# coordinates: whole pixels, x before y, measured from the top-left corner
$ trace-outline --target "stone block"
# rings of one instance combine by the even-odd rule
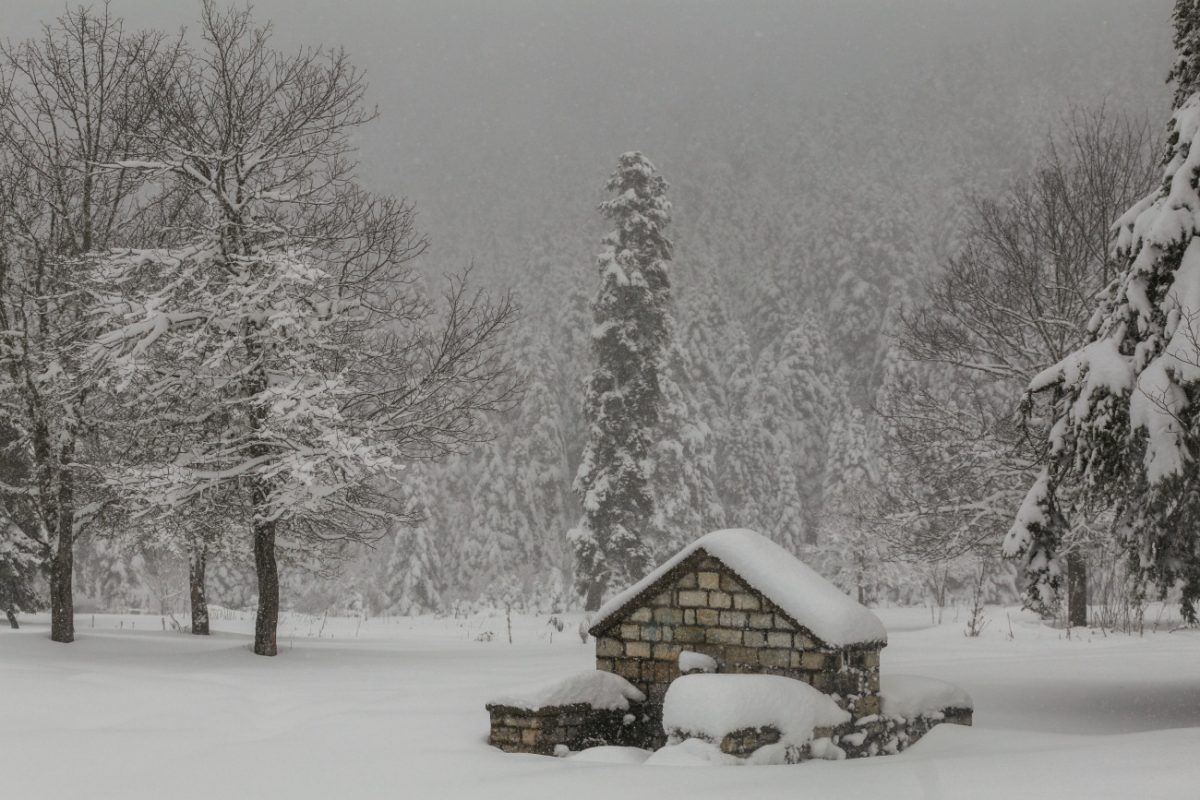
[[[683,612],[677,608],[671,608],[663,607],[653,609],[653,621],[660,623],[681,624],[683,621]]]
[[[674,629],[673,625],[661,624],[657,626],[659,635],[659,640],[665,642],[673,641],[674,635]]]
[[[639,660],[628,658],[614,659],[614,672],[630,681],[637,681],[641,680],[640,664]]]
[[[759,651],[753,648],[731,645],[724,648],[722,661],[730,664],[749,665],[759,665]]]
[[[861,664],[865,667],[880,667],[880,652],[877,650],[872,650],[861,653]]]
[[[641,626],[641,632],[639,637],[642,641],[651,642],[659,641],[661,637],[659,627],[653,624],[645,624]]]
[[[826,654],[818,652],[806,651],[802,653],[800,666],[805,669],[818,671],[826,669],[828,661]]]
[[[740,610],[755,611],[759,610],[761,605],[759,599],[754,595],[746,593],[738,593],[733,594],[734,602],[734,607]]]
[[[521,741],[524,746],[534,746],[538,743],[540,736],[540,731],[532,729],[526,729],[521,732]]]
[[[732,608],[732,595],[724,592],[716,591],[709,591],[708,604],[709,608],[724,609]]]
[[[793,635],[790,633],[773,631],[766,634],[767,641],[767,645],[774,648],[780,648],[789,649],[793,647]]]
[[[759,652],[759,661],[764,666],[782,668],[790,666],[790,651],[785,650],[761,649]]]
[[[602,671],[613,672],[613,662],[612,658],[596,658],[596,669]]]
[[[679,655],[682,650],[682,646],[675,644],[660,643],[653,645],[652,652],[654,660],[668,660],[673,661],[677,660]]]
[[[726,627],[734,627],[743,628],[747,627],[747,616],[746,612],[738,611],[719,611],[719,624]]]
[[[696,613],[694,609],[685,609],[683,612],[683,621],[685,625],[696,625]]]
[[[701,569],[711,571],[720,571],[724,566],[716,559],[711,557],[706,557],[700,562],[699,567]]]
[[[742,640],[746,646],[760,648],[766,646],[766,635],[764,632],[755,630],[744,630]]]
[[[854,716],[859,717],[874,715],[880,713],[880,699],[878,695],[870,694],[858,698],[854,705]]]
[[[710,572],[704,571],[698,573],[697,578],[699,588],[709,590],[718,590],[720,587],[720,575],[715,572]]]
[[[675,642],[684,644],[691,643],[696,643],[705,641],[705,629],[698,627],[677,627],[674,632],[674,638]]]
[[[641,632],[641,626],[635,623],[625,623],[620,626],[619,633],[620,638],[626,640],[635,640],[640,638]]]
[[[668,684],[679,675],[677,664],[673,661],[660,661],[653,664],[653,675],[652,680],[658,684]]]
[[[742,642],[742,631],[722,628],[709,628],[705,630],[705,641],[710,643],[721,644],[729,644],[740,645]]]
[[[748,613],[748,623],[749,627],[757,629],[765,630],[772,629],[774,622],[774,618],[772,614],[768,613]]]
[[[696,574],[692,572],[688,572],[679,577],[676,582],[676,586],[681,589],[694,589],[697,585],[697,578]]]
[[[623,642],[617,639],[609,637],[600,637],[596,643],[596,655],[599,657],[609,657],[622,655],[624,651]]]
[[[625,647],[625,654],[631,658],[651,658],[651,647],[650,643],[642,641],[628,641]]]
[[[652,610],[648,607],[642,607],[637,609],[629,616],[629,620],[633,622],[649,622],[652,618]]]
[[[775,616],[774,625],[773,627],[780,630],[792,632],[796,630],[796,626],[784,615],[776,613]]]
[[[802,632],[798,631],[793,634],[794,640],[794,647],[805,650],[812,649],[817,649],[821,646],[816,640]]]
[[[703,607],[708,605],[708,592],[704,591],[688,590],[681,590],[678,594],[680,606],[691,607]]]
[[[723,573],[720,577],[720,589],[731,593],[740,592],[745,592],[746,588],[736,579]]]
[[[695,613],[696,624],[706,626],[715,626],[720,624],[720,612],[715,609],[703,608],[705,609],[697,609]]]
[[[673,592],[667,591],[657,595],[651,600],[651,604],[655,606],[670,606],[674,604]]]

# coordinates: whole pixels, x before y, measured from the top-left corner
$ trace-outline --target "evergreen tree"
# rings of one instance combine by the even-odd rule
[[[1200,90],[1200,0],[1176,0],[1172,16],[1175,29],[1173,42],[1176,53],[1176,61],[1168,75],[1168,81],[1175,84],[1173,108],[1179,109],[1195,91]]]
[[[1183,614],[1194,621],[1196,600],[1200,595],[1200,478],[1194,458],[1200,447],[1200,228],[1200,162],[1200,92],[1189,97],[1172,115],[1161,186],[1129,209],[1117,222],[1115,251],[1121,270],[1103,294],[1089,324],[1090,341],[1035,377],[1026,394],[1026,412],[1051,416],[1045,465],[1026,496],[1004,544],[1005,555],[1021,558],[1029,583],[1030,602],[1045,604],[1056,599],[1063,580],[1059,562],[1065,520],[1072,512],[1115,506],[1117,523],[1113,528],[1129,555],[1131,573],[1165,591],[1181,584]],[[1176,9],[1182,37],[1192,17],[1177,13],[1186,3]],[[1184,89],[1189,72],[1177,66],[1173,75]],[[1179,57],[1193,58],[1185,46]]]
[[[647,467],[653,432],[659,423],[661,402],[660,367],[670,334],[668,265],[673,247],[663,232],[671,217],[665,181],[641,152],[623,153],[606,187],[617,195],[601,204],[600,211],[617,226],[604,240],[606,246],[598,261],[601,285],[593,307],[592,353],[595,367],[586,382],[584,404],[589,434],[574,486],[582,499],[583,517],[570,535],[576,558],[576,580],[590,611],[598,608],[606,587],[640,577],[651,566],[652,550],[642,533],[654,509]]]

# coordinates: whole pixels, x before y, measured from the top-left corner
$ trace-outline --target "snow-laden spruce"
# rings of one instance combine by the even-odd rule
[[[644,534],[655,505],[649,487],[649,456],[662,405],[660,372],[670,333],[668,266],[673,247],[663,232],[670,220],[670,204],[666,197],[667,183],[639,151],[620,155],[618,166],[606,185],[616,196],[599,205],[602,214],[617,226],[604,240],[605,248],[597,262],[601,285],[593,306],[594,325],[590,336],[595,367],[586,382],[584,409],[589,431],[574,485],[583,506],[583,517],[570,535],[576,558],[576,580],[590,611],[597,608],[606,588],[641,575],[652,565],[653,551]]]
[[[1200,555],[1196,530],[1200,507],[1195,459],[1200,445],[1197,393],[1200,388],[1200,218],[1200,94],[1192,95],[1172,116],[1162,186],[1130,208],[1116,223],[1114,255],[1125,267],[1103,295],[1089,325],[1093,341],[1036,376],[1028,387],[1026,407],[1034,410],[1039,397],[1049,397],[1052,419],[1048,431],[1048,462],[1024,500],[1004,544],[1004,554],[1022,558],[1030,583],[1030,599],[1036,603],[1053,603],[1062,582],[1058,550],[1066,515],[1087,508],[1116,506],[1118,524],[1134,573],[1153,581],[1164,591],[1182,579],[1184,612],[1192,618],[1194,600],[1200,596]]]

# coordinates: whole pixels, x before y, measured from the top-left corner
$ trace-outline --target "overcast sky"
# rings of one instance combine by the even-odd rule
[[[977,70],[972,88],[945,88],[980,95],[995,87],[998,103],[1022,104],[1027,97],[1120,97],[1167,92],[1161,81],[1169,64],[1169,0],[775,0],[771,2],[684,0],[262,0],[254,4],[258,17],[273,22],[280,47],[303,42],[345,46],[368,73],[381,118],[363,137],[364,180],[374,188],[411,196],[436,230],[469,217],[491,219],[489,209],[520,193],[568,194],[576,185],[594,191],[618,152],[642,148],[665,169],[688,153],[721,151],[745,137],[762,139],[838,108],[910,97],[916,124],[936,125],[941,106],[920,107],[941,91],[937,82]],[[113,11],[140,25],[170,28],[193,24],[199,3],[188,0],[112,0]],[[57,0],[0,0],[0,27],[9,38],[22,38],[64,6]]]

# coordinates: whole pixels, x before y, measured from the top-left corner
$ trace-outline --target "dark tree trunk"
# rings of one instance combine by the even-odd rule
[[[1082,554],[1076,551],[1072,551],[1067,556],[1067,600],[1068,604],[1067,623],[1069,627],[1078,627],[1087,626],[1087,604],[1088,600],[1086,563]]]
[[[276,528],[274,522],[255,521],[254,526],[254,542],[255,560],[259,594],[255,633],[254,652],[259,655],[274,657],[277,653],[277,626],[279,611],[279,586],[275,550]]]
[[[194,541],[189,561],[189,574],[191,617],[191,634],[196,635],[210,635],[209,617],[206,592],[206,577],[207,547],[203,541]]]
[[[72,579],[73,575],[73,538],[70,524],[64,525],[60,524],[57,548],[51,562],[49,581],[51,608],[51,641],[63,643],[70,643],[74,641],[73,601]]]
[[[6,616],[12,629],[19,629],[18,620],[14,609],[10,607],[5,610]]]
[[[601,578],[596,578],[589,583],[585,598],[585,611],[592,612],[597,611],[601,605],[607,581]]]

